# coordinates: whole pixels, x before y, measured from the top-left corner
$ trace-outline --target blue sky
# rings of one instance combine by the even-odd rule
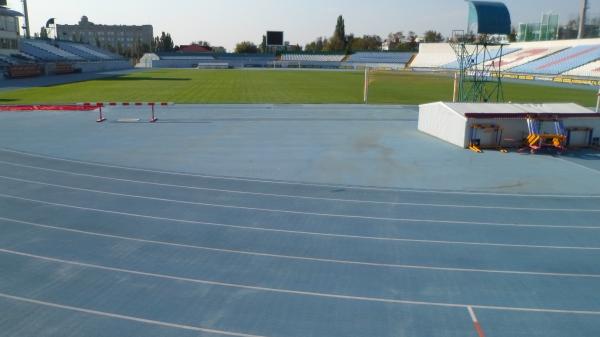
[[[163,30],[171,33],[177,44],[185,44],[195,40],[206,40],[215,45],[222,45],[231,50],[237,41],[246,40],[260,42],[261,36],[268,29],[286,31],[285,39],[293,43],[305,44],[318,36],[332,35],[337,15],[345,16],[347,32],[357,34],[378,34],[386,37],[389,32],[413,30],[419,34],[429,29],[437,30],[448,36],[453,29],[464,29],[466,25],[467,8],[463,0],[176,0],[165,1],[149,0],[28,0],[32,27],[35,32],[51,17],[57,17],[57,23],[76,24],[82,15],[87,15],[94,23],[115,24],[153,24],[156,34]],[[537,21],[543,11],[553,11],[561,15],[561,22],[576,17],[580,0],[506,0],[513,18],[513,23]],[[591,13],[600,13],[600,0],[591,0]],[[21,0],[9,0],[9,5],[16,9],[21,8]]]

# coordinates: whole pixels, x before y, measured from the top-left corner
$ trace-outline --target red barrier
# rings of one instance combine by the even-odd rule
[[[11,111],[15,112],[20,111],[92,111],[97,109],[99,107],[95,106],[69,105],[3,105],[5,106],[0,105],[0,111]]]

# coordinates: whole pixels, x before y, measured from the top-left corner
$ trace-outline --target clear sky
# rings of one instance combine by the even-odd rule
[[[420,34],[429,29],[438,30],[446,36],[454,29],[464,29],[466,25],[467,7],[463,0],[168,0],[28,0],[32,31],[38,31],[48,18],[56,17],[59,24],[76,24],[82,15],[87,15],[92,22],[107,24],[152,24],[156,35],[162,31],[170,32],[177,44],[186,44],[192,41],[205,40],[214,45],[223,45],[230,51],[237,41],[248,40],[258,43],[266,30],[284,30],[286,41],[303,45],[319,36],[330,36],[333,32],[337,15],[343,15],[346,21],[346,31],[355,35],[374,34],[384,36],[393,31],[414,31]],[[513,23],[539,21],[542,11],[552,11],[560,14],[563,22],[576,17],[580,0],[506,0],[512,15]],[[591,13],[600,13],[600,0],[591,0]],[[21,9],[21,0],[8,0],[9,6],[15,9]]]

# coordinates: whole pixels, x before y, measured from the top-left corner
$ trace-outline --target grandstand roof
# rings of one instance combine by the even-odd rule
[[[211,52],[213,51],[209,48],[203,46],[195,45],[182,45],[179,50],[180,52],[185,53],[202,53]]]
[[[23,16],[23,14],[19,12],[13,10],[0,6],[0,16],[20,17]]]
[[[469,26],[469,31],[478,34],[503,34],[507,35],[511,33],[511,20],[509,11],[505,4],[500,2],[474,1],[470,1]],[[474,26],[476,24],[476,29]]]

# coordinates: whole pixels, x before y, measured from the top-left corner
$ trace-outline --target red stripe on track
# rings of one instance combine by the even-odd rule
[[[485,337],[485,334],[479,322],[474,322],[474,326],[477,332],[479,337]]]
[[[96,110],[98,107],[87,103],[86,105],[16,105],[0,106],[0,111],[10,112],[27,111],[89,111]]]

